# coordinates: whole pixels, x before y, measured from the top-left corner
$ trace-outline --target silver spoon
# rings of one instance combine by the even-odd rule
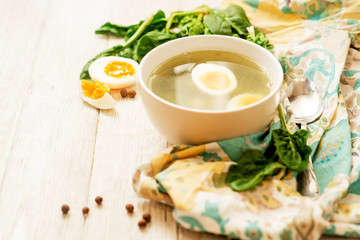
[[[287,94],[293,111],[296,123],[301,125],[301,129],[307,129],[307,124],[316,121],[322,113],[325,105],[324,100],[320,91],[312,81],[304,77],[293,79],[289,85],[287,90]],[[315,199],[318,198],[320,193],[315,173],[314,173],[312,160],[309,156],[309,163],[307,169],[302,173],[299,191],[304,195]]]

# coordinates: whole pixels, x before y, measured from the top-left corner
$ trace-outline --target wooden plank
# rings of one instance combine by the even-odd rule
[[[84,34],[84,26],[79,23],[67,22],[71,1],[54,2],[38,1],[21,1],[2,2],[0,9],[5,15],[0,15],[2,23],[9,23],[2,34],[0,45],[3,46],[2,70],[0,73],[2,98],[6,101],[1,101],[4,117],[1,117],[1,142],[3,148],[1,166],[0,212],[0,239],[52,239],[64,236],[64,239],[80,238],[82,233],[81,226],[83,222],[75,218],[77,209],[87,202],[88,184],[98,116],[98,111],[88,107],[80,100],[77,78],[80,69],[87,56],[80,55],[81,42],[87,42],[93,46],[104,44],[90,39]],[[60,209],[62,203],[68,203],[71,207],[70,216],[63,218]],[[76,17],[77,11],[73,11]]]

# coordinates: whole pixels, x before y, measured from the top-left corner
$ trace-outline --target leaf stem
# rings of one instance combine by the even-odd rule
[[[281,104],[279,104],[278,107],[279,116],[281,123],[282,128],[286,129],[288,131],[287,125],[285,120],[285,116],[283,112]]]
[[[123,47],[126,48],[132,45],[141,35],[144,31],[148,25],[150,25],[153,20],[154,15],[151,15],[150,17],[143,22],[137,30],[131,37],[125,44]]]
[[[179,17],[194,14],[203,14],[207,12],[209,12],[209,8],[206,6],[202,6],[202,8],[196,9],[191,11],[183,12],[172,12],[169,17],[165,26],[165,30],[168,34],[170,33],[170,29],[173,23],[175,17]]]

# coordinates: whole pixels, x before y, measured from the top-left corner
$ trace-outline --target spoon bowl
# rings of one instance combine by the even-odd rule
[[[290,103],[294,113],[295,122],[303,125],[314,121],[319,118],[323,111],[324,107],[324,100],[321,93],[314,83],[310,79],[306,78],[296,78],[289,84],[288,93]]]

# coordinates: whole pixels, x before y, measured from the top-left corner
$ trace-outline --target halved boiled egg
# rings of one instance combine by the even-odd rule
[[[86,80],[81,80],[82,99],[91,105],[97,108],[102,109],[109,109],[114,107],[115,105],[115,101],[108,92],[110,91],[110,88],[107,86],[98,82],[94,82]]]
[[[220,65],[209,63],[202,63],[195,66],[191,73],[192,80],[196,84],[198,88],[205,92],[209,94],[215,95],[219,95],[228,93],[235,89],[237,85],[236,77],[227,67]]]
[[[256,94],[246,93],[248,94],[241,94],[234,97],[229,101],[226,108],[229,109],[234,109],[242,107],[256,102],[262,99],[263,97],[262,95]]]
[[[89,74],[92,80],[108,85],[112,89],[116,89],[129,87],[135,83],[137,77],[138,67],[138,63],[131,59],[121,57],[111,56],[103,57],[96,60],[90,65],[89,70]]]

